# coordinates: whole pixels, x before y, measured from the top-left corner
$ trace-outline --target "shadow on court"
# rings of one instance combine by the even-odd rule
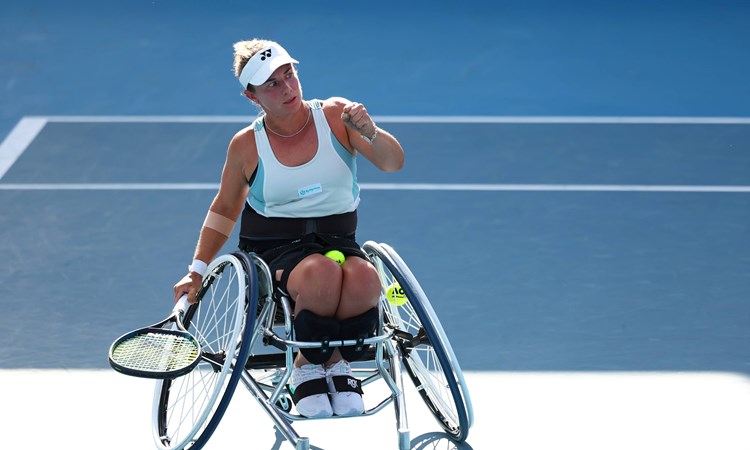
[[[412,439],[411,444],[411,450],[474,450],[467,442],[459,443],[454,442],[444,433],[427,433]]]

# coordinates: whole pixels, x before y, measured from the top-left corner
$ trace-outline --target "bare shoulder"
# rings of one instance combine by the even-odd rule
[[[250,125],[236,132],[231,140],[227,152],[227,164],[240,168],[243,173],[247,176],[251,175],[258,163],[258,155],[253,126]]]
[[[345,106],[351,103],[348,99],[341,97],[332,97],[323,101],[323,110],[330,127],[337,139],[347,150],[353,153],[354,150],[349,140],[348,131],[341,117]]]
[[[346,105],[351,103],[351,101],[345,98],[341,97],[332,97],[323,101],[323,109],[326,114],[336,114],[340,115]]]
[[[229,154],[240,154],[247,151],[248,149],[252,149],[257,152],[254,136],[254,130],[252,124],[240,130],[234,135],[229,144]]]

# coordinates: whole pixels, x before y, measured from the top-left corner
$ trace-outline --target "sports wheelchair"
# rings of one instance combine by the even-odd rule
[[[157,381],[153,401],[152,427],[157,448],[165,450],[200,449],[205,445],[220,422],[238,385],[243,384],[273,421],[278,431],[297,450],[310,450],[309,438],[298,435],[291,423],[295,421],[312,420],[295,413],[287,384],[291,376],[295,351],[301,348],[311,348],[362,345],[369,349],[364,359],[369,366],[354,369],[354,374],[364,386],[383,379],[390,394],[377,404],[365,410],[364,415],[373,415],[392,403],[395,409],[399,450],[409,450],[411,446],[403,390],[402,367],[411,380],[427,406],[447,435],[456,442],[464,441],[473,422],[473,413],[469,394],[461,369],[442,328],[425,294],[405,263],[390,246],[369,241],[362,247],[379,274],[382,289],[379,305],[379,323],[375,335],[366,339],[325,342],[303,342],[295,340],[291,300],[280,291],[274,291],[270,271],[266,263],[253,253],[237,252],[220,256],[208,265],[197,301],[186,311],[183,321],[186,327],[201,343],[204,349],[201,362],[192,372],[177,378]],[[406,294],[407,302],[401,305],[389,302],[385,292],[397,282]]]

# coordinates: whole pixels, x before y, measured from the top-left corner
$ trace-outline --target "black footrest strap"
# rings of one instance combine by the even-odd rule
[[[343,375],[339,376],[335,376],[331,377],[335,388],[336,392],[356,392],[363,396],[364,393],[361,386],[361,380],[351,376],[347,375]]]
[[[319,394],[328,394],[328,386],[325,378],[320,378],[307,381],[300,384],[292,393],[292,399],[295,405],[302,399],[309,396]]]

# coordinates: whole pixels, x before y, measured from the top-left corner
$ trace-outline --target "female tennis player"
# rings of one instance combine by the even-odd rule
[[[393,136],[377,126],[363,105],[341,98],[305,101],[293,58],[277,42],[255,39],[234,43],[234,71],[244,90],[244,95],[262,110],[260,116],[249,126],[236,133],[229,145],[219,188],[206,216],[188,274],[174,286],[175,300],[186,292],[193,303],[207,265],[216,256],[231,233],[236,222],[240,220],[240,249],[260,254],[275,276],[275,282],[295,303],[295,331],[298,340],[351,339],[373,331],[377,321],[377,304],[381,288],[378,275],[356,242],[357,209],[360,198],[356,175],[357,156],[362,155],[382,171],[399,171],[404,165],[404,150]],[[291,387],[298,412],[307,417],[362,414],[364,407],[361,387],[352,376],[349,362],[361,356],[353,347],[333,350],[308,349],[297,355],[291,379]],[[345,256],[342,264],[324,255],[335,249]]]

